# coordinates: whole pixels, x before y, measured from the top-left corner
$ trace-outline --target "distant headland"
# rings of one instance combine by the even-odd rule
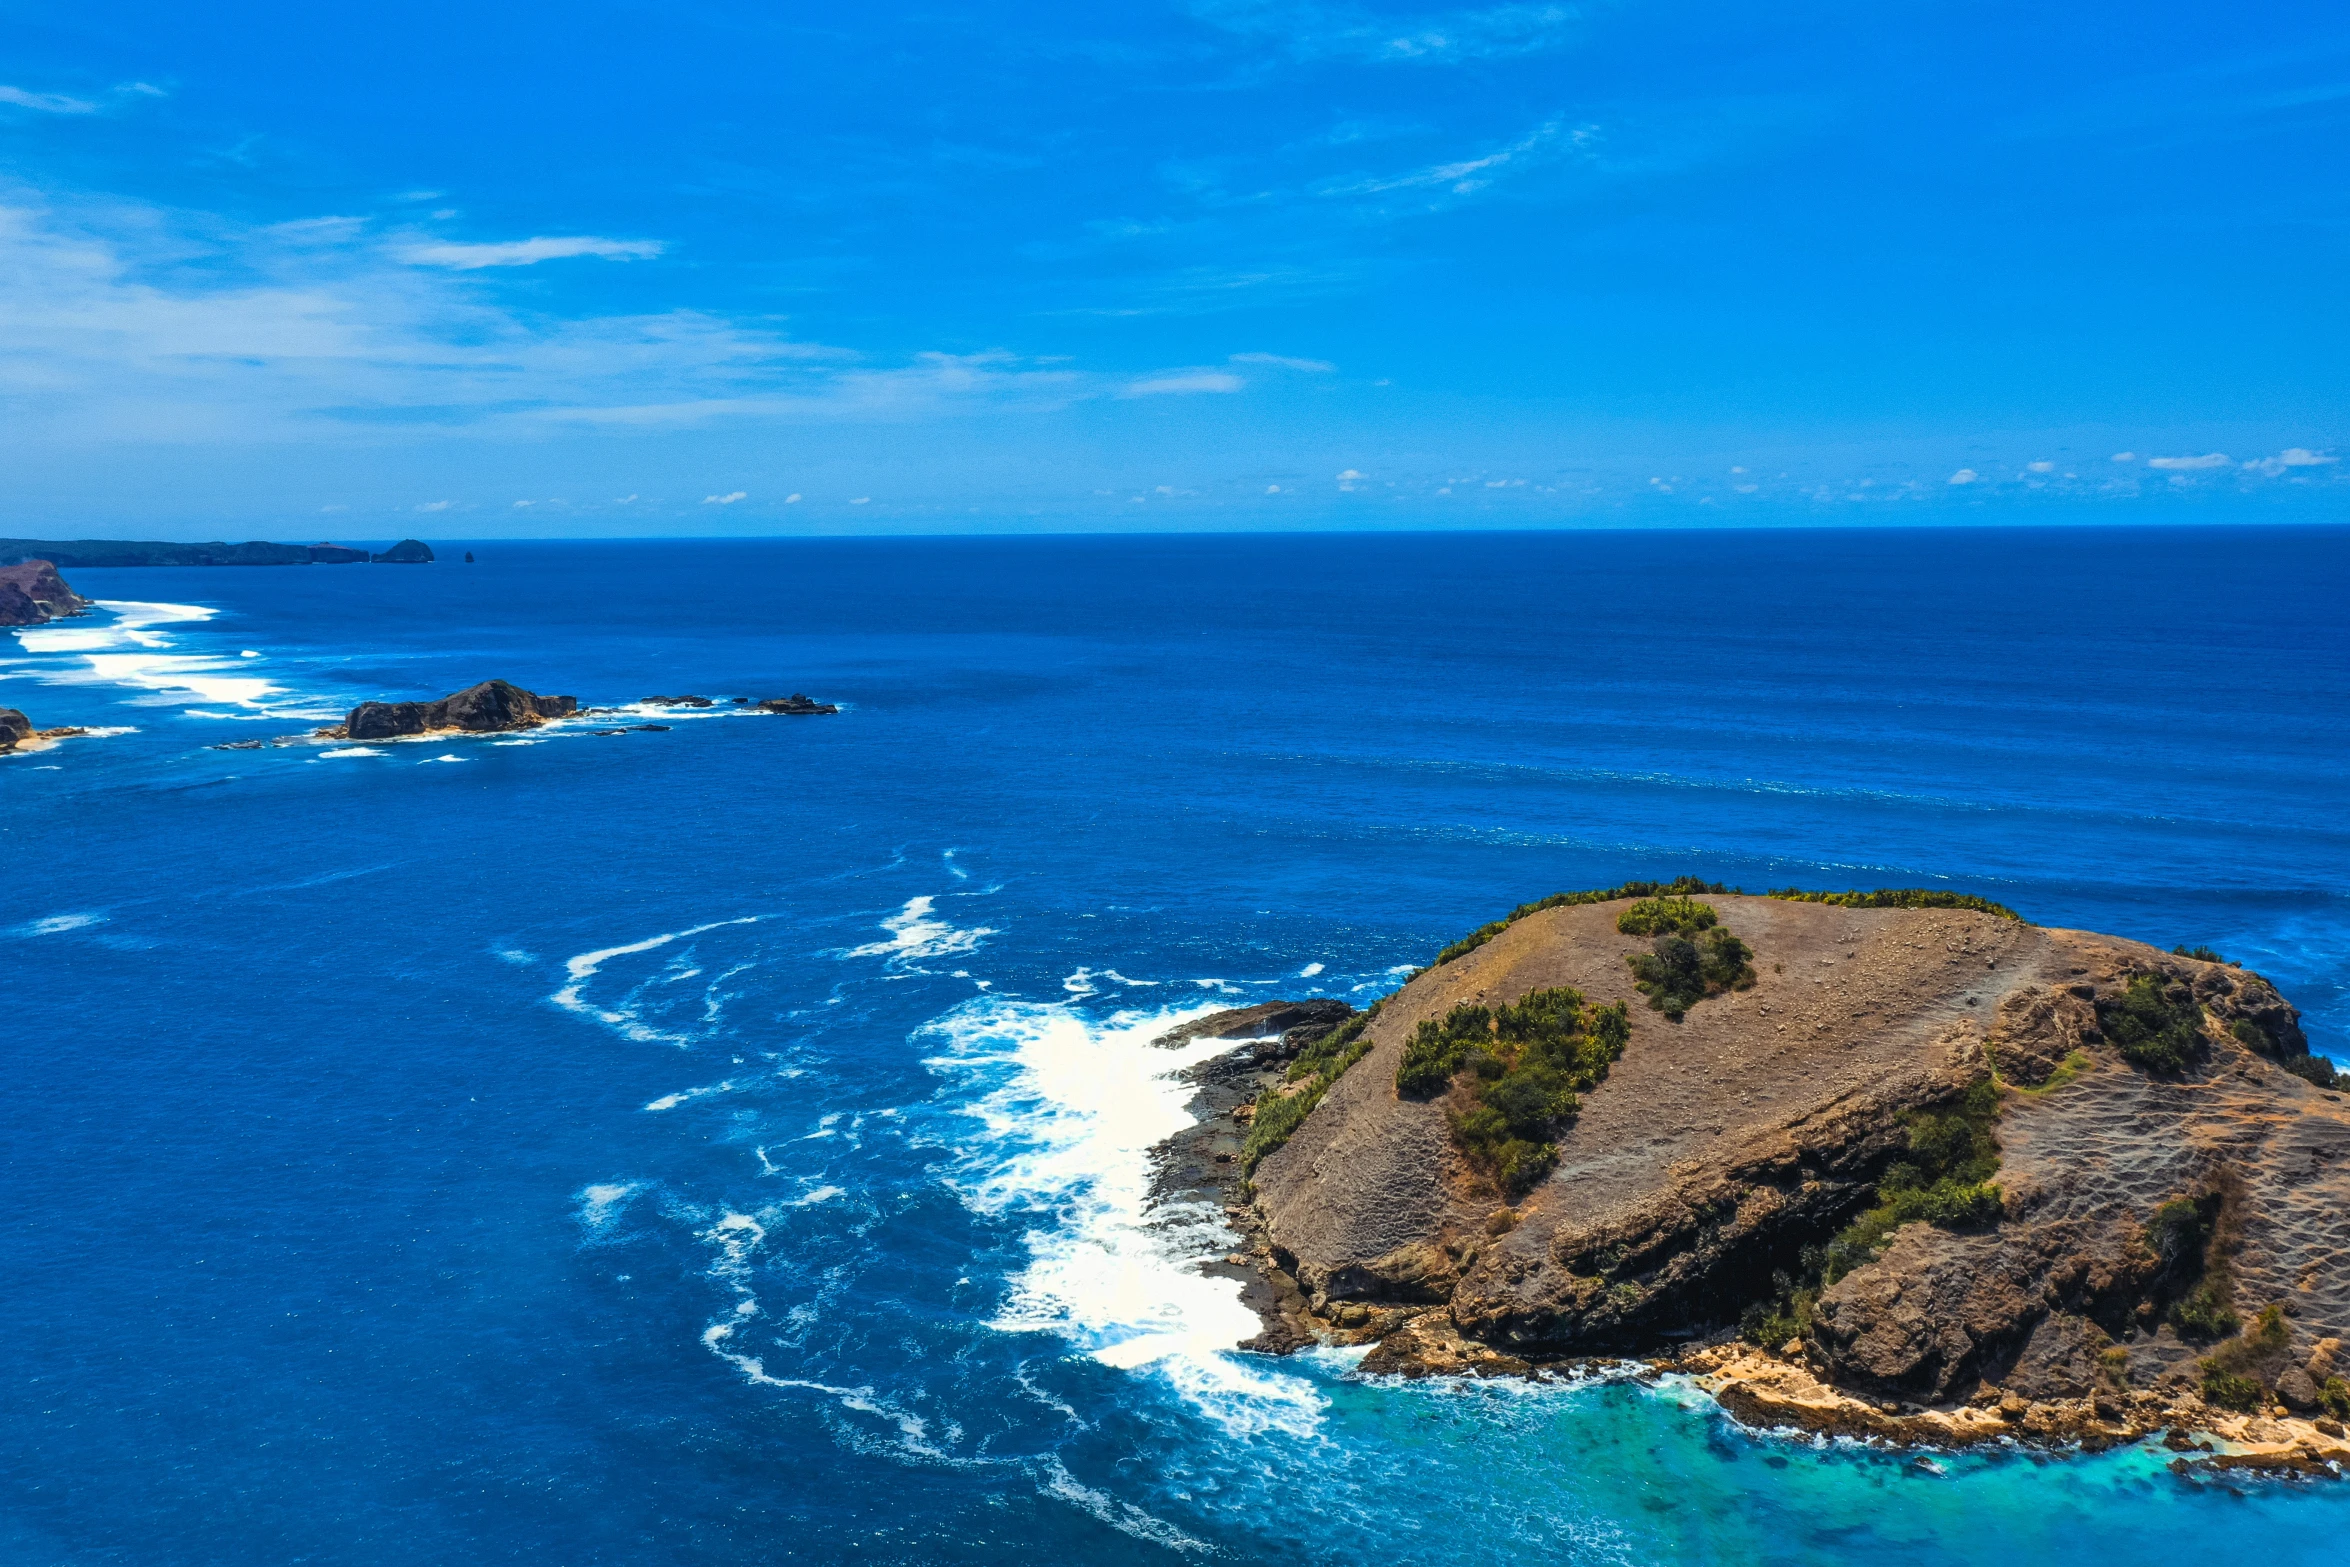
[[[218,542],[185,543],[158,541],[0,539],[0,567],[42,559],[64,569],[115,567],[208,566],[267,566],[368,563],[427,564],[435,562],[433,551],[420,540],[406,539],[379,553],[327,543],[303,545],[255,541],[233,544]]]

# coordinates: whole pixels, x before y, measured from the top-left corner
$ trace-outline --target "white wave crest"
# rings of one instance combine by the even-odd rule
[[[1227,1252],[1234,1238],[1212,1204],[1150,1205],[1151,1147],[1192,1121],[1184,1107],[1193,1090],[1174,1074],[1231,1048],[1228,1042],[1199,1039],[1173,1050],[1150,1043],[1172,1026],[1215,1010],[1204,1004],[1090,1021],[1065,1006],[983,996],[954,1010],[925,1030],[947,1047],[927,1064],[965,1080],[973,1096],[958,1110],[978,1124],[978,1135],[948,1179],[966,1204],[985,1215],[1028,1215],[1040,1222],[1025,1237],[1030,1254],[993,1326],[1005,1331],[1059,1333],[1102,1363],[1123,1368],[1153,1367],[1198,1408],[1236,1434],[1269,1428],[1307,1435],[1318,1421],[1324,1398],[1303,1378],[1257,1370],[1230,1351],[1261,1327],[1234,1281],[1205,1275],[1198,1265]]]
[[[898,914],[880,922],[883,929],[891,933],[889,939],[848,949],[839,955],[848,958],[881,957],[896,965],[910,966],[920,961],[975,950],[983,938],[998,933],[987,927],[958,928],[936,915],[933,895],[910,898]]]
[[[183,705],[190,701],[253,709],[268,707],[285,689],[266,679],[228,672],[244,667],[235,656],[170,651],[178,645],[166,628],[199,625],[218,613],[210,607],[136,601],[94,601],[111,618],[101,621],[79,619],[19,631],[17,641],[25,653],[71,656],[53,663],[46,659],[23,660],[35,678],[49,684],[112,685],[151,693],[143,700],[163,705]]]

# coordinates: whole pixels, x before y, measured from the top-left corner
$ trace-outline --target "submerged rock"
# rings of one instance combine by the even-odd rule
[[[323,737],[374,740],[442,731],[497,732],[534,728],[549,720],[573,715],[579,708],[574,696],[542,696],[503,680],[489,680],[435,702],[365,702],[354,708],[343,725],[321,733]]]

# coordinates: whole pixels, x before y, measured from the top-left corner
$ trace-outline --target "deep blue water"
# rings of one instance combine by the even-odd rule
[[[1,645],[0,704],[122,732],[0,762],[0,958],[9,981],[0,1387],[0,1559],[22,1563],[1511,1562],[2059,1563],[2094,1559],[2337,1561],[2350,1488],[2180,1482],[2152,1455],[1950,1457],[1937,1473],[1899,1456],[1744,1434],[1681,1388],[1369,1385],[1337,1357],[1230,1356],[1236,1307],[1184,1260],[1223,1249],[1211,1219],[1142,1222],[1142,1148],[1181,1119],[1142,1042],[1182,1010],[1313,989],[1367,999],[1467,927],[1550,890],[1693,872],[1743,885],[1946,885],[1992,894],[2039,921],[2214,945],[2277,979],[2325,1052],[2350,1055],[2350,530],[2240,530],[476,545],[476,566],[79,572],[115,609]],[[839,718],[680,717],[666,734],[218,752],[214,741],[297,731],[368,696],[434,696],[491,675],[604,703],[669,692],[812,694],[848,705]]]

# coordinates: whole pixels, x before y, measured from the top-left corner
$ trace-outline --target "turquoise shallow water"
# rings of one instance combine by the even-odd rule
[[[2350,1487],[2179,1481],[2155,1455],[1911,1457],[1741,1432],[1684,1389],[1366,1384],[1334,1354],[1275,1361],[1225,1351],[1249,1324],[1189,1263],[1228,1245],[1212,1214],[1145,1214],[1145,1150],[1182,1119],[1148,1039],[1173,1016],[1274,994],[1374,995],[1470,925],[1554,889],[1692,872],[1744,885],[1957,885],[2051,922],[2217,946],[2279,981],[2325,1052],[2350,1054],[2347,532],[2216,531],[476,545],[476,567],[85,573],[106,612],[0,645],[0,703],[121,732],[0,764],[0,945],[13,986],[0,1432],[0,1558],[30,1562],[1364,1561],[2045,1562],[2223,1552],[2291,1563],[2336,1559]],[[296,730],[363,697],[436,695],[492,673],[604,703],[671,691],[809,692],[847,704],[837,719],[677,716],[666,734],[223,752],[218,740]]]

